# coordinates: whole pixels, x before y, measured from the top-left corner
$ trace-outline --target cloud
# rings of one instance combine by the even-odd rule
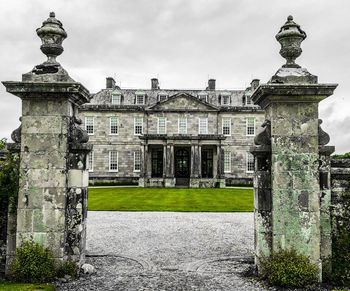
[[[215,1],[199,0],[154,0],[128,0],[72,1],[34,0],[30,1],[12,0],[2,2],[0,12],[0,32],[2,39],[0,46],[0,80],[20,80],[21,74],[29,71],[36,65],[44,61],[45,57],[39,50],[40,40],[36,35],[35,31],[48,16],[50,11],[55,11],[58,19],[62,21],[69,37],[64,41],[64,52],[58,59],[74,79],[83,83],[93,93],[105,87],[105,76],[116,76],[118,82],[124,87],[134,87],[149,88],[151,77],[158,76],[162,87],[171,88],[205,88],[208,76],[216,78],[218,88],[243,88],[250,83],[251,78],[259,78],[265,83],[285,61],[279,56],[279,46],[274,37],[290,13],[307,33],[309,37],[302,43],[303,53],[297,62],[319,77],[320,82],[340,83],[335,95],[320,103],[320,114],[337,149],[350,151],[349,141],[341,138],[347,130],[345,121],[348,114],[350,99],[346,96],[350,90],[350,59],[348,55],[350,48],[350,38],[345,37],[350,30],[350,22],[347,21],[350,2],[346,0],[333,1],[319,0],[302,1],[272,0],[263,1],[249,0],[241,1],[219,0]],[[0,133],[6,137],[18,126],[19,108],[20,104],[19,99],[6,93],[4,87],[0,87]]]

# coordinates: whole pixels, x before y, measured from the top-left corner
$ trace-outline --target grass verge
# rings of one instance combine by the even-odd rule
[[[20,283],[4,282],[0,282],[0,290],[3,291],[40,291],[54,291],[55,289],[55,287],[53,285],[49,284],[36,284]]]
[[[132,187],[128,188],[89,188],[88,210],[93,211],[170,211],[193,212],[249,212],[253,211],[253,189],[248,189],[226,188],[222,189],[208,188],[204,189],[182,188],[145,188]]]

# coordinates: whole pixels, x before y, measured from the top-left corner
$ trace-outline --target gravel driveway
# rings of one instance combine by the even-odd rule
[[[253,280],[244,277],[240,274],[248,267],[252,265],[253,237],[253,213],[203,213],[159,212],[88,212],[87,262],[95,266],[96,274],[71,282],[59,284],[58,290],[263,290],[262,286]]]

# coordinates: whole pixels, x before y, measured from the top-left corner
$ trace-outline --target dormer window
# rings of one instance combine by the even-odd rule
[[[208,95],[205,93],[200,93],[199,95],[198,93],[198,97],[201,101],[205,102],[208,102]]]
[[[145,103],[145,93],[143,92],[136,92],[135,104],[138,105],[144,105]]]
[[[168,99],[168,95],[165,93],[159,93],[158,96],[158,101],[160,102],[164,101]]]
[[[221,99],[221,105],[226,106],[230,105],[231,101],[230,103],[230,95],[228,94],[222,94]]]
[[[111,104],[117,105],[121,105],[121,101],[122,97],[120,92],[116,91],[117,92],[112,92],[111,100]]]
[[[251,96],[246,96],[245,103],[246,101],[245,105],[250,106],[248,105],[252,105]]]

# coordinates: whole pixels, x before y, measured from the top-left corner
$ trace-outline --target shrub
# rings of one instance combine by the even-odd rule
[[[307,257],[303,255],[297,254],[295,250],[283,250],[274,253],[268,258],[263,258],[261,262],[261,266],[262,268],[261,273],[262,277],[268,281],[271,285],[283,287],[302,288],[312,288],[317,284],[318,280],[318,267],[312,264]]]
[[[33,282],[48,282],[55,278],[56,273],[55,262],[52,252],[37,243],[31,242],[24,242],[21,247],[16,249],[16,257],[11,266],[11,274],[16,281],[35,283]]]
[[[66,275],[68,275],[74,278],[77,276],[78,268],[76,263],[72,261],[66,261],[58,265],[57,270],[57,277],[61,278],[65,276]]]

